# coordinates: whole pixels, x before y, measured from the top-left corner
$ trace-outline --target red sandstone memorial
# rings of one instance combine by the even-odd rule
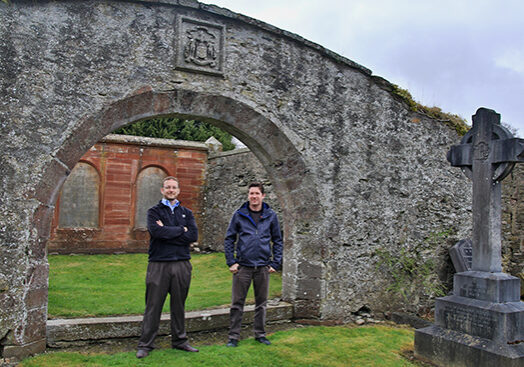
[[[49,253],[96,253],[147,252],[149,239],[145,222],[147,209],[157,203],[161,197],[158,187],[165,176],[176,176],[184,188],[179,199],[194,212],[196,221],[201,224],[202,198],[209,147],[204,143],[115,135],[109,135],[93,146],[82,156],[65,183],[58,199],[53,219],[48,249]]]

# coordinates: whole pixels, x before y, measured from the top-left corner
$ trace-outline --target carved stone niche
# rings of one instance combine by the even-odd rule
[[[176,69],[203,73],[208,74],[223,76],[224,72],[225,48],[224,37],[225,29],[225,25],[211,23],[196,19],[183,16],[179,16],[177,20],[176,45]]]

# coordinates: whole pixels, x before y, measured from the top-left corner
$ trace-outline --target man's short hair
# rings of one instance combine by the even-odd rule
[[[264,194],[264,187],[262,183],[256,182],[251,183],[248,187],[248,190],[253,187],[255,187],[259,188],[259,189],[262,194]]]
[[[165,182],[171,180],[175,180],[173,181],[177,182],[177,185],[180,186],[179,183],[178,179],[172,176],[168,176],[163,179],[162,187],[163,187]]]

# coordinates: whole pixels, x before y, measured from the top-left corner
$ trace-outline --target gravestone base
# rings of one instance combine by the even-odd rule
[[[441,366],[453,366],[490,367],[495,366],[524,367],[524,302],[520,302],[520,288],[519,279],[503,273],[494,273],[475,271],[469,271],[454,274],[454,294],[435,300],[435,324],[415,331],[415,353],[416,357]]]
[[[454,277],[453,294],[464,297],[488,301],[497,303],[502,302],[516,302],[520,301],[520,279],[511,275],[501,272],[495,273],[476,271],[466,271],[464,272],[456,273]]]
[[[496,366],[513,367],[524,367],[524,341],[516,344],[500,343],[452,330],[442,328],[435,325],[415,330],[415,355],[418,359],[430,362],[439,366],[470,367],[492,367]]]
[[[482,338],[503,344],[512,343],[524,342],[524,302],[511,302],[497,303],[451,295],[446,297],[438,298],[435,303],[435,325],[447,329],[465,333],[469,335]]]

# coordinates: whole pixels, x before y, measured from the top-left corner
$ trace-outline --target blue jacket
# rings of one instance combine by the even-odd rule
[[[235,212],[228,227],[224,245],[227,266],[231,266],[236,263],[246,266],[254,267],[269,265],[276,270],[280,269],[282,261],[283,242],[277,215],[266,203],[263,203],[263,207],[258,226],[254,221],[249,213],[248,207],[249,203],[245,202],[242,207]]]
[[[159,203],[148,210],[147,217],[147,224],[150,235],[149,257],[149,261],[171,261],[186,260],[190,259],[190,243],[198,241],[198,231],[194,217],[191,210],[180,205],[174,208],[172,213],[171,209],[160,201]],[[159,226],[156,220],[161,220],[164,226]],[[184,232],[184,227],[188,228],[188,232]]]

